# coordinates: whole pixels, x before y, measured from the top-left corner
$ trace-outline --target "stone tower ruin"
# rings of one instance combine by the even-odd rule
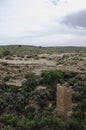
[[[57,86],[57,99],[56,103],[57,103],[56,109],[59,116],[66,117],[64,118],[68,117],[69,110],[70,112],[72,108],[72,89],[68,87],[64,86]]]

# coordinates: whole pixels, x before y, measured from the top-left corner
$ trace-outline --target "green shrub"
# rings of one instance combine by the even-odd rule
[[[34,73],[29,73],[25,76],[26,80],[26,81],[23,82],[23,88],[25,91],[29,91],[29,92],[34,90],[37,84],[36,78]]]
[[[6,51],[2,51],[4,52],[2,53],[4,57],[5,56],[11,55],[11,52],[8,50],[4,50]]]
[[[40,82],[41,84],[50,85],[54,85],[58,83],[63,83],[64,81],[64,77],[61,71],[55,70],[46,70],[44,71],[43,71],[41,75]]]
[[[5,76],[7,77],[3,77],[5,78],[3,79],[5,82],[10,80],[11,77],[9,76]]]
[[[7,114],[0,117],[0,122],[4,123],[6,125],[10,125],[15,127],[16,125],[17,127],[18,117],[10,114]]]
[[[75,81],[75,77],[71,78],[68,80],[69,85],[74,85]]]
[[[78,92],[74,92],[72,98],[73,102],[81,101],[81,94]]]
[[[14,128],[10,125],[8,125],[6,126],[0,130],[14,130]]]
[[[66,130],[84,130],[84,128],[81,123],[79,123],[76,119],[72,118],[70,119],[66,122],[67,126],[66,124]]]

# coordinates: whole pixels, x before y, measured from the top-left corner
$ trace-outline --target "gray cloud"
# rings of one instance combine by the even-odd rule
[[[60,0],[49,0],[53,5],[57,5]]]
[[[70,25],[74,27],[81,27],[86,28],[86,10],[82,10],[74,14],[69,14],[71,15],[66,16],[62,22],[63,23],[67,25]]]

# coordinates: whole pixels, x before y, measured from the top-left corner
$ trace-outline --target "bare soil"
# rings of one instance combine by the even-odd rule
[[[33,72],[37,74],[38,75],[40,75],[41,71],[45,70],[48,69],[46,70],[52,69],[56,69],[64,71],[72,71],[78,73],[86,73],[86,55],[84,54],[80,55],[77,53],[59,53],[61,54],[55,53],[50,54],[44,53],[43,54],[39,54],[38,53],[37,58],[31,57],[33,58],[26,58],[25,54],[23,58],[16,56],[10,56],[10,59],[7,59],[4,57],[0,59],[0,81],[3,82],[3,80],[7,83],[5,84],[17,86],[21,86],[22,83],[24,79],[25,74],[29,72]]]

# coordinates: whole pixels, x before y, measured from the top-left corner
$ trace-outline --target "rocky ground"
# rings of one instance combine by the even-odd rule
[[[21,57],[15,54],[15,55],[4,56],[0,58],[0,78],[1,82],[5,81],[7,85],[8,84],[16,86],[21,86],[22,83],[24,79],[25,74],[29,72],[33,72],[37,74],[38,75],[40,75],[41,71],[44,70],[52,69],[56,69],[64,71],[71,71],[79,73],[86,73],[86,53],[84,52],[69,52],[71,53],[66,52],[64,53],[52,52],[51,54],[47,53],[44,53],[38,54],[33,57],[26,55],[24,55]]]

